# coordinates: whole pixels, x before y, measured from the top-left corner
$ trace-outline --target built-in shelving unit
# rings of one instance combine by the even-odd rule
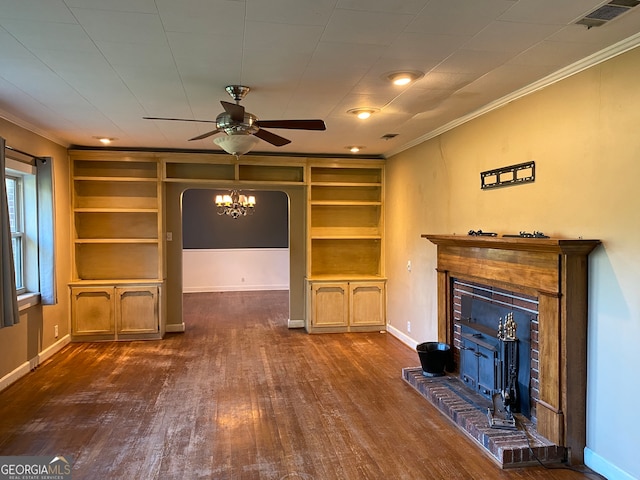
[[[166,152],[156,153],[89,150],[72,150],[70,154],[73,209],[73,279],[70,285],[72,300],[72,335],[75,340],[157,338],[164,334],[163,290],[166,284],[164,191],[172,183],[221,188],[257,188],[300,187],[301,197],[306,191],[306,223],[296,224],[297,230],[306,232],[306,264],[298,267],[306,275],[308,289],[301,301],[306,308],[305,324],[309,332],[336,331],[369,331],[385,328],[385,288],[383,246],[384,159],[365,160],[248,155],[240,157],[193,152]]]
[[[384,171],[382,163],[371,161],[360,163],[346,160],[340,163],[310,162],[308,169],[308,277],[310,292],[308,330],[312,332],[325,331],[345,331],[376,330],[385,327],[385,287],[383,267],[383,187]]]
[[[157,159],[138,156],[134,159],[114,153],[72,152],[71,158],[73,213],[73,280],[71,284],[72,310],[72,335],[73,339],[112,339],[157,338],[162,335],[160,295],[163,281],[162,244],[162,188],[159,165]]]

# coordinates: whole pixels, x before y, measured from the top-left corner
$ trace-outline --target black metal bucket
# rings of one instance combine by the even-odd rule
[[[426,342],[418,345],[416,349],[419,356],[424,376],[441,376],[445,374],[445,370],[451,363],[451,350],[449,345],[441,342]]]

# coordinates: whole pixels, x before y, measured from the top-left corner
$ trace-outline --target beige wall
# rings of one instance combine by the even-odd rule
[[[634,449],[638,442],[638,428],[622,412],[635,412],[640,386],[629,384],[628,379],[637,377],[640,352],[634,344],[640,335],[640,199],[638,180],[640,176],[640,89],[634,88],[640,76],[640,49],[636,49],[485,115],[387,160],[386,222],[388,293],[388,322],[408,344],[437,339],[436,320],[435,246],[419,236],[425,233],[466,235],[470,229],[507,233],[538,230],[555,237],[600,239],[603,243],[590,256],[588,394],[588,458],[640,478],[640,464]],[[479,172],[532,160],[536,162],[536,183],[481,191]],[[412,213],[404,214],[407,204],[415,207]],[[411,273],[406,268],[408,259],[414,264]],[[407,332],[407,321],[411,321],[411,332]]]
[[[4,137],[10,146],[35,155],[53,157],[54,173],[55,211],[55,241],[56,285],[58,297],[58,304],[49,306],[37,306],[21,311],[19,325],[0,329],[0,379],[35,359],[38,354],[69,334],[69,297],[67,285],[71,278],[70,225],[69,163],[66,148],[0,118],[0,136]],[[59,326],[58,340],[54,336],[54,324]]]

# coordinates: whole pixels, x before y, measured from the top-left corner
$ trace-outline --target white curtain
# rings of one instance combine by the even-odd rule
[[[14,262],[13,258],[8,203],[6,191],[5,168],[5,139],[0,137],[0,244],[1,248],[0,255],[0,309],[2,312],[2,320],[0,323],[0,328],[14,325],[19,322],[19,316],[15,281]]]

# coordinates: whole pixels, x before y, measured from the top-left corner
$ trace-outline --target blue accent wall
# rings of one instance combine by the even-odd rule
[[[228,194],[230,189],[189,189],[184,192],[182,201],[183,249],[236,249],[259,248],[289,248],[288,217],[288,195],[280,191],[240,191],[246,195],[252,194],[257,198],[254,214],[234,219],[227,215],[217,215],[214,199],[217,194]]]

